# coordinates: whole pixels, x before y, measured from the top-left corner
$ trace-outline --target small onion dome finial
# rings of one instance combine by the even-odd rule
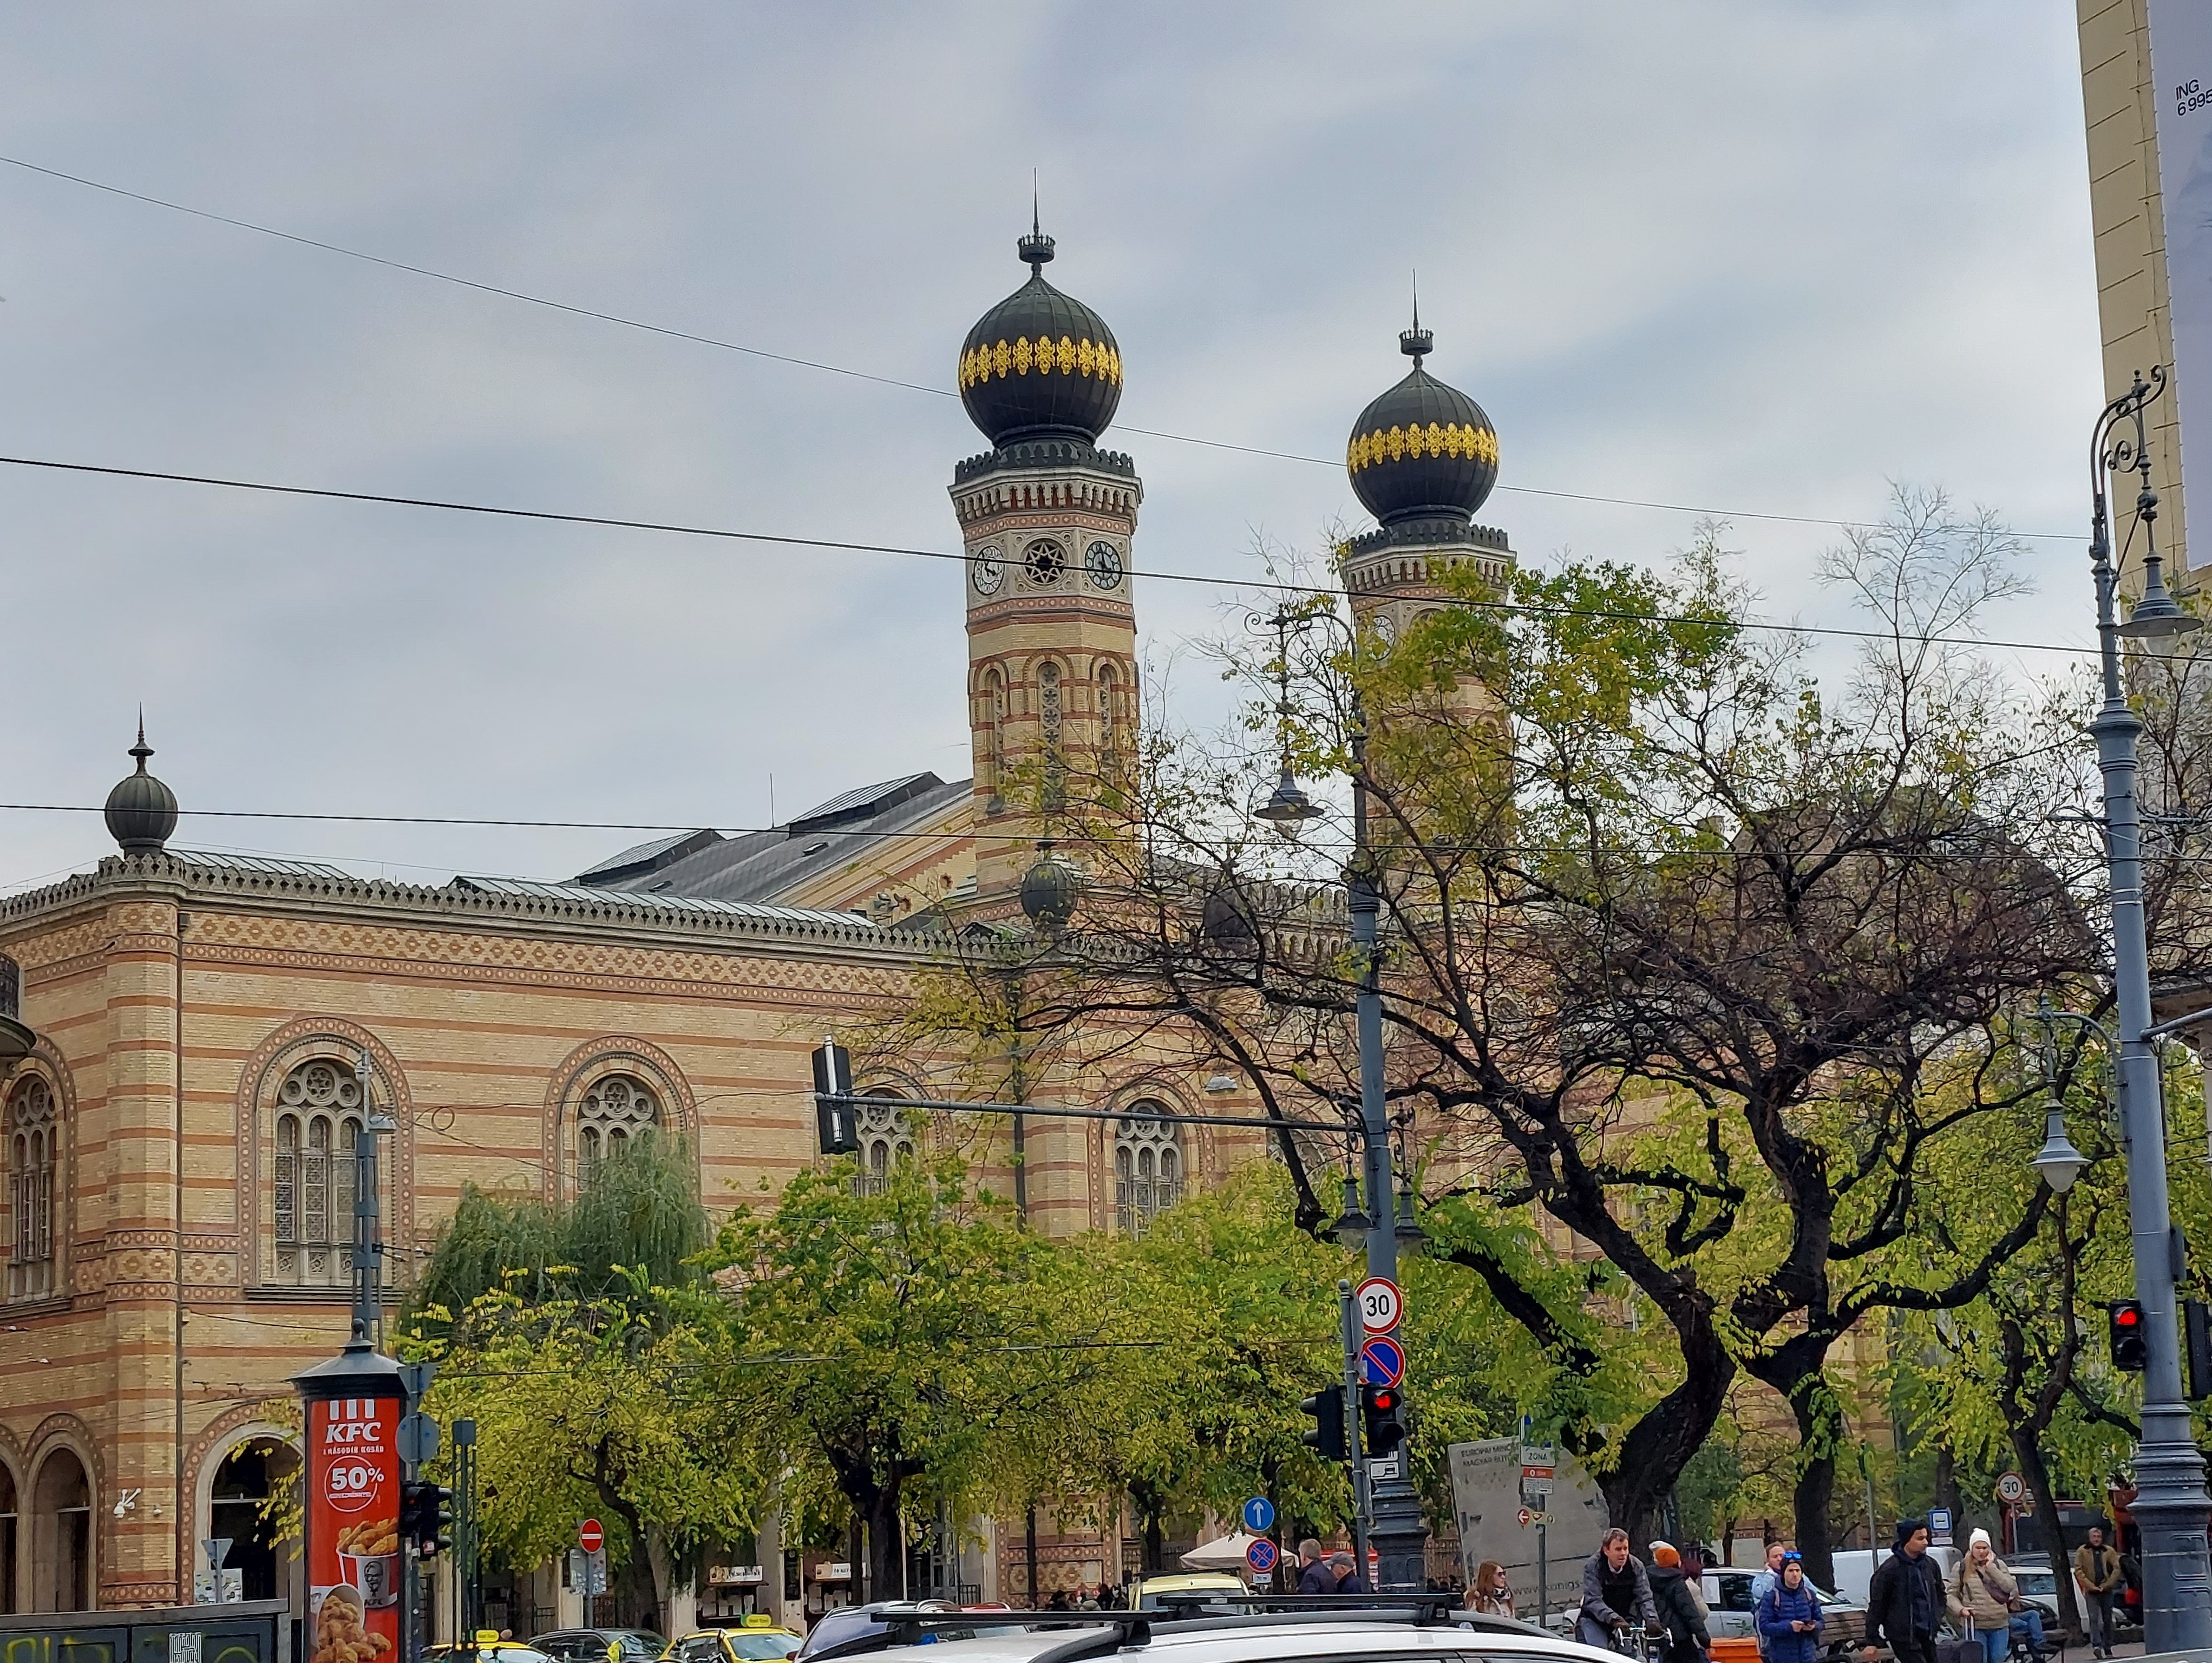
[[[1401,354],[1413,357],[1417,369],[1420,367],[1421,360],[1433,350],[1433,332],[1423,329],[1419,323],[1418,306],[1418,277],[1416,272],[1413,281],[1411,328],[1400,335]]]
[[[1494,428],[1475,400],[1433,377],[1420,361],[1433,348],[1431,333],[1419,326],[1417,313],[1414,326],[1400,336],[1401,351],[1415,359],[1413,369],[1397,384],[1373,400],[1356,420],[1347,447],[1347,469],[1352,488],[1364,507],[1386,527],[1431,518],[1468,524],[1497,483],[1499,442]]]
[[[103,816],[108,830],[125,853],[160,853],[175,828],[179,814],[177,800],[168,787],[148,771],[147,762],[155,751],[146,743],[142,712],[136,743],[126,752],[136,760],[136,771],[117,784],[107,797]]]
[[[1082,874],[1073,864],[1054,853],[1052,839],[1040,840],[1038,860],[1023,877],[1018,896],[1024,914],[1049,934],[1056,935],[1066,926],[1080,901],[1083,887]]]
[[[1119,346],[1104,320],[1089,307],[1057,289],[1042,277],[1042,265],[1053,258],[1054,240],[1034,228],[1017,242],[1020,258],[1030,266],[1030,280],[984,313],[968,332],[960,352],[957,381],[969,417],[995,446],[1039,440],[1071,440],[1093,444],[1111,422],[1121,394],[1122,372]]]

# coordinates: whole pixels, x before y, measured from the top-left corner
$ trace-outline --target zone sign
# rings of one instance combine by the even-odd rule
[[[1398,1328],[1402,1314],[1402,1296],[1397,1284],[1387,1278],[1372,1276],[1362,1283],[1356,1291],[1355,1299],[1363,1328],[1368,1334],[1387,1334]]]

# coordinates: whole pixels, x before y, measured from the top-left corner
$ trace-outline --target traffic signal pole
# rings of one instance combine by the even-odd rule
[[[1344,1381],[1342,1410],[1344,1448],[1350,1467],[1353,1500],[1352,1524],[1357,1569],[1361,1575],[1366,1575],[1370,1536],[1370,1503],[1369,1479],[1362,1447],[1362,1417],[1359,1410],[1363,1333],[1351,1281],[1340,1278],[1338,1284],[1344,1356]]]

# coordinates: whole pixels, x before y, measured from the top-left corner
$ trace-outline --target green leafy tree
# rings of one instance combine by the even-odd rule
[[[1078,1496],[1098,1490],[1069,1463],[1070,1411],[1113,1363],[1127,1314],[1085,1278],[1083,1259],[1020,1228],[1006,1203],[972,1188],[957,1156],[898,1161],[879,1182],[856,1186],[851,1162],[796,1174],[772,1206],[740,1210],[720,1230],[709,1259],[727,1291],[730,1326],[742,1344],[714,1370],[721,1393],[753,1437],[759,1462],[786,1475],[780,1492],[786,1507],[815,1518],[847,1511],[866,1526],[872,1582],[878,1591],[900,1587],[902,1505],[923,1496],[969,1508],[1034,1498],[1038,1472],[1064,1474]]]

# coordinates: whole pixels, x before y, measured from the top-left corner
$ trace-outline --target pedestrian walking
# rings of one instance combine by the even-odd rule
[[[1616,1636],[1623,1636],[1638,1623],[1656,1626],[1658,1619],[1645,1567],[1631,1553],[1626,1531],[1615,1526],[1604,1532],[1599,1551],[1585,1563],[1583,1573],[1582,1600],[1577,1614],[1575,1630],[1577,1640],[1602,1649],[1613,1648]]]
[[[1778,1584],[1784,1557],[1790,1551],[1789,1544],[1779,1541],[1771,1541],[1766,1545],[1764,1569],[1753,1578],[1748,1593],[1754,1614],[1765,1595]],[[1758,1631],[1754,1619],[1753,1636],[1757,1642],[1761,1658],[1766,1658],[1768,1650],[1766,1636]]]
[[[1467,1592],[1464,1603],[1465,1610],[1510,1618],[1516,1616],[1514,1597],[1501,1563],[1494,1560],[1485,1560],[1479,1564],[1473,1586]]]
[[[1317,1539],[1308,1538],[1299,1542],[1298,1551],[1302,1567],[1296,1592],[1300,1595],[1330,1594],[1336,1591],[1334,1575],[1325,1562],[1322,1547]]]
[[[2086,1542],[2075,1555],[2074,1575],[2081,1596],[2086,1624],[2094,1659],[2109,1659],[2112,1656],[2113,1601],[2121,1581],[2119,1555],[2106,1544],[2102,1526],[2091,1526]]]
[[[1358,1570],[1352,1554],[1348,1551],[1340,1551],[1330,1557],[1329,1569],[1337,1580],[1332,1592],[1343,1595],[1370,1594],[1373,1590],[1364,1575]]]
[[[1654,1541],[1650,1545],[1651,1563],[1647,1574],[1654,1606],[1667,1636],[1662,1654],[1666,1663],[1702,1663],[1712,1644],[1701,1605],[1692,1591],[1690,1573],[1685,1569],[1680,1551],[1662,1541]]]
[[[1954,1568],[1948,1593],[1948,1608],[1967,1638],[1981,1642],[1986,1663],[2003,1663],[2009,1651],[2014,1611],[2026,1609],[2013,1573],[1995,1553],[1987,1531],[1978,1527],[1971,1534],[1968,1550]],[[2040,1653],[2039,1633],[2031,1631],[2030,1639]],[[2039,1631],[2039,1620],[2031,1629]]]
[[[1802,1558],[1794,1551],[1785,1552],[1777,1579],[1758,1602],[1754,1624],[1767,1644],[1770,1663],[1815,1663],[1820,1654],[1820,1635],[1824,1623],[1819,1599],[1804,1576]]]
[[[1881,1647],[1887,1646],[1898,1663],[1936,1663],[1935,1638],[1945,1606],[1944,1579],[1928,1551],[1929,1536],[1923,1521],[1908,1518],[1897,1523],[1893,1552],[1873,1574],[1868,1596],[1868,1627],[1865,1663],[1877,1663]]]

